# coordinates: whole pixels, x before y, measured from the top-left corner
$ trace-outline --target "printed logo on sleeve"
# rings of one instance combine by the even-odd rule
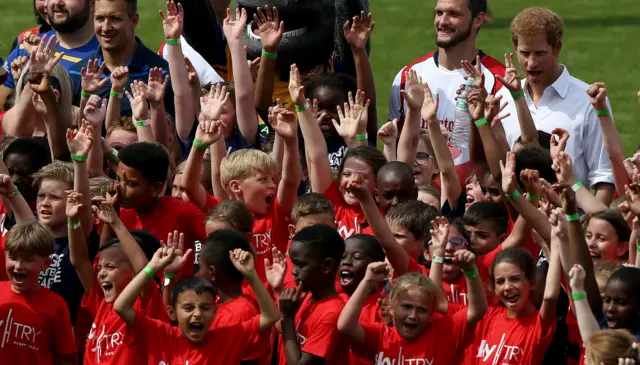
[[[41,333],[41,329],[17,322],[12,318],[12,309],[10,309],[5,319],[0,319],[0,332],[2,335],[2,339],[0,343],[0,348],[5,348],[5,345],[10,344],[20,347],[25,347],[35,351],[40,349],[36,344],[36,340]]]

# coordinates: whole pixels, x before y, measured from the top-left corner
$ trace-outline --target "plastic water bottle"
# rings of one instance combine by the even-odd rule
[[[455,114],[455,120],[450,141],[452,146],[461,149],[467,149],[469,146],[472,119],[469,113],[468,102],[467,97],[473,88],[474,80],[473,78],[468,78],[465,82],[465,88],[461,94],[457,99]]]

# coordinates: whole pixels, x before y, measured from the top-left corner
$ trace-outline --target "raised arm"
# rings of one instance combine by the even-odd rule
[[[381,126],[377,133],[379,138],[383,144],[383,152],[388,161],[397,161],[397,143],[398,129],[397,124],[399,120],[395,119],[392,121],[390,121]]]
[[[235,16],[235,20],[232,19],[231,10],[227,8],[227,16],[224,21],[223,25],[223,29],[231,55],[235,90],[236,106],[236,116],[238,128],[245,141],[250,145],[255,145],[258,132],[258,121],[254,102],[253,85],[253,79],[248,65],[242,37],[243,32],[246,26],[247,18],[246,8],[241,10],[236,8]]]
[[[543,300],[540,310],[540,315],[543,320],[548,321],[555,321],[556,313],[556,307],[560,291],[560,285],[562,272],[561,255],[561,246],[565,244],[567,237],[566,217],[560,208],[556,208],[551,214],[549,221],[551,228],[551,256],[549,259],[549,267],[547,272]]]
[[[275,119],[271,118],[269,120],[272,124],[273,129],[284,142],[284,154],[282,164],[282,172],[277,194],[278,201],[284,212],[290,213],[297,198],[297,194],[291,193],[297,191],[300,180],[300,160],[298,144],[298,124],[295,115],[287,110],[280,104],[274,108],[274,114],[278,114]]]
[[[74,137],[70,128],[67,131],[66,139],[73,163],[74,169],[74,190],[80,195],[76,197],[82,199],[81,204],[81,210],[79,218],[82,228],[81,230],[85,237],[88,237],[93,228],[91,205],[91,196],[89,184],[89,174],[87,164],[87,160],[94,141],[93,127],[85,119]]]
[[[5,174],[0,174],[0,194],[4,196],[4,200],[10,204],[8,208],[13,211],[17,222],[27,221],[36,219],[35,218],[32,211],[25,199],[14,184],[11,178]]]
[[[569,272],[571,292],[574,313],[577,319],[579,329],[584,346],[587,344],[592,334],[600,330],[599,325],[587,300],[585,300],[587,296],[585,288],[585,282],[586,274],[584,268],[579,265],[574,265]]]
[[[431,264],[429,276],[438,289],[437,302],[438,312],[446,314],[448,310],[448,302],[443,289],[443,269],[445,252],[445,248],[448,241],[449,223],[445,217],[438,217],[433,221],[431,223],[432,229],[430,230],[432,251]]]
[[[367,16],[364,11],[361,11],[360,16],[353,16],[351,27],[348,20],[346,21],[343,28],[346,41],[349,45],[354,58],[358,89],[362,90],[371,102],[368,106],[368,119],[366,129],[369,139],[369,144],[375,145],[376,141],[375,136],[377,125],[376,93],[374,76],[366,49],[367,42],[375,26],[370,12]]]
[[[221,138],[210,147],[211,161],[211,168],[212,190],[214,196],[220,199],[224,200],[228,199],[228,194],[221,182],[221,174],[220,167],[222,159],[227,156],[226,144],[223,138]]]
[[[96,95],[92,95],[86,102],[84,113],[84,118],[90,125],[92,134],[88,137],[92,138],[95,143],[93,143],[88,155],[87,162],[87,166],[89,177],[104,176],[103,165],[104,159],[102,143],[97,143],[101,141],[102,126],[111,104],[107,105],[107,99],[103,99],[100,105],[100,98]],[[110,97],[111,102],[118,99],[115,97]],[[82,121],[79,123],[80,127],[83,123]]]
[[[579,206],[587,213],[593,213],[607,209],[607,206],[603,202],[599,200],[585,187],[576,178],[573,173],[571,157],[564,151],[560,151],[554,160],[552,165],[559,183],[568,184],[571,188],[575,190],[575,195]]]
[[[263,11],[259,6],[257,10],[258,14],[254,14],[254,23],[257,25],[262,45],[262,55],[255,84],[254,99],[256,109],[264,115],[268,114],[268,109],[272,106],[273,102],[272,98],[278,47],[284,33],[284,23],[279,20],[279,13],[277,8],[266,5]]]
[[[146,89],[145,96],[149,102],[150,110],[150,125],[154,139],[168,149],[170,148],[169,143],[170,133],[174,133],[168,123],[164,104],[165,92],[169,80],[169,76],[166,76],[163,81],[163,68],[152,68],[149,72],[148,83]]]
[[[133,117],[139,142],[155,142],[150,122],[150,116],[146,96],[146,91],[147,87],[143,81],[135,80],[130,86],[133,95],[126,90],[126,95],[130,102]]]
[[[83,214],[82,210],[89,209],[89,207],[84,206],[84,196],[74,191],[70,191],[67,196],[66,213],[68,220],[68,226],[69,246],[70,262],[74,267],[80,281],[84,288],[85,292],[90,292],[96,278],[92,263],[90,259],[86,241],[86,237],[81,229],[77,229],[82,226],[81,221]]]
[[[339,123],[334,119],[331,121],[340,137],[344,140],[348,148],[353,149],[367,144],[367,128],[368,112],[370,100],[366,99],[363,91],[357,90],[354,102],[352,92],[348,92],[348,104],[344,104],[344,111],[341,106],[337,105],[337,111],[339,118]]]
[[[407,103],[407,115],[399,137],[397,154],[398,160],[408,165],[413,167],[417,150],[420,131],[421,113],[421,109],[426,101],[427,93],[431,95],[430,90],[422,84],[422,80],[413,69],[409,69],[406,73],[406,90],[399,90]],[[431,113],[421,116],[427,120],[436,119],[435,115],[437,112],[437,103],[435,106],[435,113]]]
[[[97,94],[111,79],[107,77],[102,77],[106,65],[105,61],[99,66],[99,59],[88,59],[86,66],[81,68],[81,98],[77,122],[79,125],[84,117],[84,110],[91,95]],[[99,129],[101,132],[102,128]]]
[[[124,95],[124,91],[129,80],[129,70],[127,66],[121,66],[113,70],[110,77],[112,86],[110,91],[109,104],[106,112],[105,129],[108,130],[121,115],[121,100]],[[102,132],[102,128],[99,128],[100,132]],[[86,116],[86,110],[85,112],[85,118]]]
[[[476,255],[467,250],[459,250],[455,252],[453,260],[461,269],[465,277],[468,294],[468,298],[467,323],[471,326],[475,325],[486,313],[488,309],[488,304],[486,296],[486,291],[482,280],[478,272],[478,269],[476,265]]]

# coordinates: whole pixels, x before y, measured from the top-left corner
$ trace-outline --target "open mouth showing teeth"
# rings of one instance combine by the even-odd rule
[[[344,270],[340,272],[340,281],[342,285],[346,285],[352,282],[353,280],[353,275],[352,273],[345,270]]]
[[[113,289],[113,285],[110,283],[102,283],[101,286],[103,290],[104,293],[108,293]]]
[[[510,294],[512,295],[507,295],[505,296],[505,300],[510,303],[512,303],[512,304],[517,302],[519,298],[519,295],[515,294]]]
[[[201,333],[204,329],[204,325],[201,323],[190,323],[189,326],[190,330],[194,333]]]

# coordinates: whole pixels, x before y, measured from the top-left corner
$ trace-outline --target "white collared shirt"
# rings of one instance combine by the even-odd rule
[[[614,183],[608,154],[605,150],[598,119],[586,91],[590,86],[569,74],[566,66],[562,65],[563,71],[556,81],[545,89],[542,97],[537,108],[526,87],[526,78],[521,81],[527,103],[537,130],[550,133],[556,128],[566,129],[570,135],[566,148],[567,152],[573,160],[573,172],[576,178],[589,188],[599,183]],[[506,136],[511,147],[521,135],[520,126],[512,121],[504,125]],[[515,106],[512,106],[511,113],[515,113]],[[608,98],[607,103],[611,109]]]

